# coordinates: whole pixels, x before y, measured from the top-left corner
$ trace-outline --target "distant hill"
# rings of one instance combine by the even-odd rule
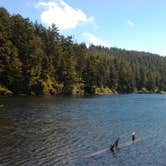
[[[73,42],[72,37],[68,36],[64,36],[59,33],[57,27],[53,25],[47,29],[40,24],[31,22],[28,18],[24,18],[20,15],[10,15],[5,8],[1,7],[0,10],[0,95],[18,95],[22,94],[31,95],[57,94],[74,95],[80,95],[112,93],[158,93],[162,91],[166,91],[166,58],[161,56],[144,52],[132,51],[128,51],[123,49],[113,48],[107,48],[100,46],[91,45],[88,49],[84,43],[79,44]]]

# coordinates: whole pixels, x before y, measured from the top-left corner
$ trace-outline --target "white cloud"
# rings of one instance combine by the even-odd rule
[[[94,35],[90,33],[82,33],[82,35],[87,41],[88,46],[91,44],[95,45],[99,45],[107,47],[110,47],[110,45],[105,41],[101,39],[100,39]]]
[[[129,27],[133,28],[135,25],[135,23],[133,21],[129,20],[127,20],[127,23]]]
[[[52,0],[48,2],[41,1],[43,2],[39,2],[36,6],[37,8],[42,7],[44,8],[44,10],[41,14],[40,17],[42,22],[49,26],[54,23],[60,30],[64,30],[76,28],[80,23],[92,23],[94,22],[94,18],[92,17],[88,17],[83,11],[79,9],[75,9],[70,6],[62,0]]]
[[[164,48],[154,48],[147,50],[152,53],[161,55],[162,56],[166,56],[166,49]],[[145,49],[144,48],[144,50],[145,50]]]

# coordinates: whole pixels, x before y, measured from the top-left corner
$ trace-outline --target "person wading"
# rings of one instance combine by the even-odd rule
[[[133,132],[132,135],[132,141],[134,144],[135,140],[135,132]]]
[[[110,147],[110,151],[114,152],[115,145],[113,143]]]
[[[119,136],[115,142],[115,149],[118,149],[119,140]]]

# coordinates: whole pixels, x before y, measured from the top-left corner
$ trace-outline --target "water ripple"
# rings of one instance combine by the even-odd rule
[[[0,165],[5,166],[21,166],[48,166],[62,166],[84,165],[88,166],[115,165],[165,165],[166,161],[165,157],[166,153],[166,137],[165,133],[166,123],[165,119],[166,115],[165,107],[166,109],[166,97],[163,95],[121,95],[111,96],[107,96],[87,98],[40,97],[38,98],[32,97],[18,98],[20,97],[6,98],[0,98],[0,102],[5,106],[0,113]],[[120,135],[120,142],[124,142],[130,140],[132,131],[136,131],[137,137],[144,137],[157,135],[157,137],[142,141],[132,146],[123,148],[113,154],[109,152],[93,158],[85,159],[83,156],[108,147]]]

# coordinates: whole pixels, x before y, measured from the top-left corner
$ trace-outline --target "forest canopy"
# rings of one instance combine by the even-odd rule
[[[22,94],[31,95],[56,94],[75,95],[83,95],[105,93],[158,93],[162,91],[166,91],[166,58],[161,56],[145,52],[131,51],[115,48],[109,48],[91,45],[87,47],[84,42],[79,44],[74,42],[71,36],[65,36],[59,33],[58,29],[55,24],[48,28],[36,22],[32,22],[27,18],[23,18],[20,14],[10,15],[5,8],[1,7],[0,10],[0,95],[9,95],[13,94],[18,95]]]

